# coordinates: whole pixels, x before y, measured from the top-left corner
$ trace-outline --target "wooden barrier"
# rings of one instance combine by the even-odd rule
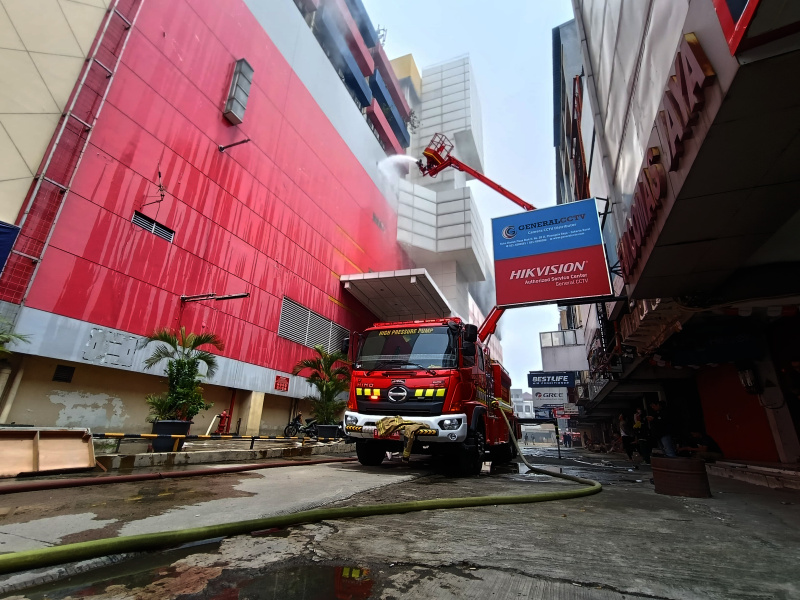
[[[24,473],[86,469],[95,468],[95,458],[91,432],[87,429],[45,428],[0,428],[0,477],[12,477]]]

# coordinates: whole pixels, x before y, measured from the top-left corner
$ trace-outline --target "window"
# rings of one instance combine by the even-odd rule
[[[279,324],[278,335],[307,347],[322,345],[328,353],[341,350],[343,340],[349,336],[349,330],[327,319],[305,307],[284,297],[282,304]]]
[[[248,100],[254,72],[253,69],[246,60],[243,58],[236,61],[229,92],[224,111],[224,115],[227,120],[234,125],[242,124]]]
[[[132,223],[137,226],[148,231],[161,238],[171,243],[173,242],[175,232],[161,224],[137,211],[135,211],[133,216]]]
[[[444,326],[436,326],[424,331],[408,329],[373,330],[367,333],[361,346],[356,363],[358,367],[368,370],[384,367],[414,370],[418,368],[445,369],[457,367],[457,339],[451,330]]]
[[[563,330],[551,332],[544,332],[540,333],[540,343],[541,347],[558,347],[568,345],[577,345],[577,340],[576,331],[571,329]]]
[[[62,365],[57,365],[53,376],[52,381],[60,382],[71,383],[74,374],[75,368],[70,366]]]

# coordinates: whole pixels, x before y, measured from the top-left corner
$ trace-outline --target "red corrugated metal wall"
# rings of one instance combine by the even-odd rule
[[[715,367],[706,367],[697,372],[697,384],[702,403],[703,413],[707,432],[719,445],[728,459],[774,462],[778,462],[779,458],[772,434],[765,413],[766,409],[759,404],[758,396],[747,394],[739,380],[736,368],[729,363]]]
[[[277,336],[281,297],[287,296],[347,328],[363,327],[373,316],[341,289],[338,274],[398,269],[411,266],[396,242],[396,216],[378,189],[250,12],[240,0],[145,1],[103,109],[29,296],[27,306],[143,335],[162,325],[177,325],[180,294],[251,292],[250,299],[187,305],[182,324],[194,330],[211,329],[225,340],[227,357],[287,371],[307,349]],[[245,57],[256,70],[244,123],[236,128],[223,119],[222,112],[235,59]],[[176,231],[172,245],[130,223],[135,209]],[[156,200],[159,163],[167,193],[165,201],[143,206]],[[221,153],[216,148],[248,137],[253,141]],[[382,232],[373,221],[373,212],[386,227]]]

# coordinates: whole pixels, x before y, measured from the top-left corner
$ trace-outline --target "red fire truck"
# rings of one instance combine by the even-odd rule
[[[364,465],[380,465],[386,453],[403,450],[401,435],[385,438],[378,435],[377,422],[386,417],[401,416],[404,420],[424,425],[418,431],[412,452],[446,455],[460,474],[478,474],[485,460],[508,462],[517,454],[500,411],[504,411],[515,429],[516,422],[509,399],[510,377],[501,365],[490,358],[487,345],[478,340],[478,328],[457,318],[445,318],[389,323],[377,323],[355,337],[353,366],[348,404],[344,419],[346,434],[355,440],[358,459]]]
[[[510,377],[503,367],[488,356],[488,341],[505,309],[495,305],[479,329],[456,318],[387,323],[377,323],[357,337],[348,405],[345,415],[345,431],[355,440],[358,459],[363,465],[379,465],[387,452],[403,449],[400,436],[390,439],[379,436],[377,424],[382,418],[396,416],[426,426],[417,431],[413,451],[450,455],[459,471],[465,474],[478,473],[486,457],[493,461],[510,461],[516,453],[500,410],[505,411],[514,429],[518,429],[509,400]],[[433,177],[447,168],[455,168],[479,180],[527,211],[536,210],[533,206],[451,155],[454,146],[443,134],[437,133],[423,152],[423,158],[417,163],[422,175]]]

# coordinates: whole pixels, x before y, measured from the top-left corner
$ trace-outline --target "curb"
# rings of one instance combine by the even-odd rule
[[[287,458],[316,455],[346,454],[355,452],[355,444],[338,443],[321,445],[309,445],[285,448],[273,448],[253,450],[200,450],[188,452],[148,453],[136,454],[102,455],[96,456],[96,460],[105,470],[126,470],[139,468],[183,466],[232,462],[247,462],[275,458]]]

